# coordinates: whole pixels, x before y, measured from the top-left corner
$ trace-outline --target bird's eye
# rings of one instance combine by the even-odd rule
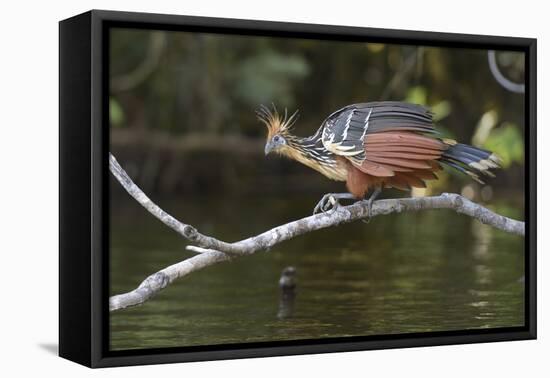
[[[275,142],[279,142],[280,138],[277,134],[276,137],[275,135],[273,139]]]

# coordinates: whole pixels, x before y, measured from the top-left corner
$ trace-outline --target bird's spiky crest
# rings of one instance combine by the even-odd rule
[[[268,132],[267,139],[270,140],[274,135],[278,134],[284,137],[290,136],[290,131],[298,117],[298,109],[293,114],[289,116],[286,107],[284,112],[284,116],[281,116],[278,111],[274,104],[272,104],[273,111],[264,105],[261,105],[259,109],[256,112],[258,119],[262,122],[267,126]]]

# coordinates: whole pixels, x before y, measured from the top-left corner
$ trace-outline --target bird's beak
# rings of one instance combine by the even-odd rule
[[[271,142],[267,142],[269,143],[266,143],[264,150],[266,157],[273,149],[273,144]]]

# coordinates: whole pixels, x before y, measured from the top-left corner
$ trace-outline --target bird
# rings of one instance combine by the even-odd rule
[[[496,177],[491,170],[501,168],[501,159],[491,151],[458,142],[452,139],[441,137],[434,124],[433,114],[429,108],[422,105],[396,101],[380,101],[347,105],[327,116],[314,134],[308,137],[300,137],[290,133],[298,117],[298,110],[290,115],[286,109],[282,115],[273,104],[271,109],[262,104],[256,112],[257,117],[267,128],[267,139],[264,150],[266,156],[274,152],[299,162],[317,171],[331,180],[345,181],[348,192],[325,194],[315,207],[313,213],[337,210],[341,200],[367,200],[369,218],[373,202],[384,189],[391,188],[407,191],[413,188],[425,188],[427,180],[438,180],[437,172],[445,165],[462,173],[483,184],[482,176]]]

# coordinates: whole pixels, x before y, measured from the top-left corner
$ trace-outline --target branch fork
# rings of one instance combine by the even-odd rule
[[[175,280],[208,266],[268,249],[282,242],[310,232],[367,218],[394,213],[435,209],[449,209],[474,218],[481,222],[506,232],[522,236],[525,236],[525,223],[502,216],[457,194],[451,193],[444,193],[438,196],[379,200],[372,204],[372,214],[369,214],[367,201],[360,201],[348,206],[339,206],[333,211],[313,215],[281,225],[258,235],[236,242],[230,243],[202,234],[195,228],[178,220],[157,206],[132,180],[120,165],[114,156],[110,153],[109,160],[111,173],[131,196],[154,216],[193,244],[186,247],[187,250],[197,253],[197,255],[165,268],[149,276],[135,289],[127,293],[116,295],[109,299],[110,312],[144,303]]]

